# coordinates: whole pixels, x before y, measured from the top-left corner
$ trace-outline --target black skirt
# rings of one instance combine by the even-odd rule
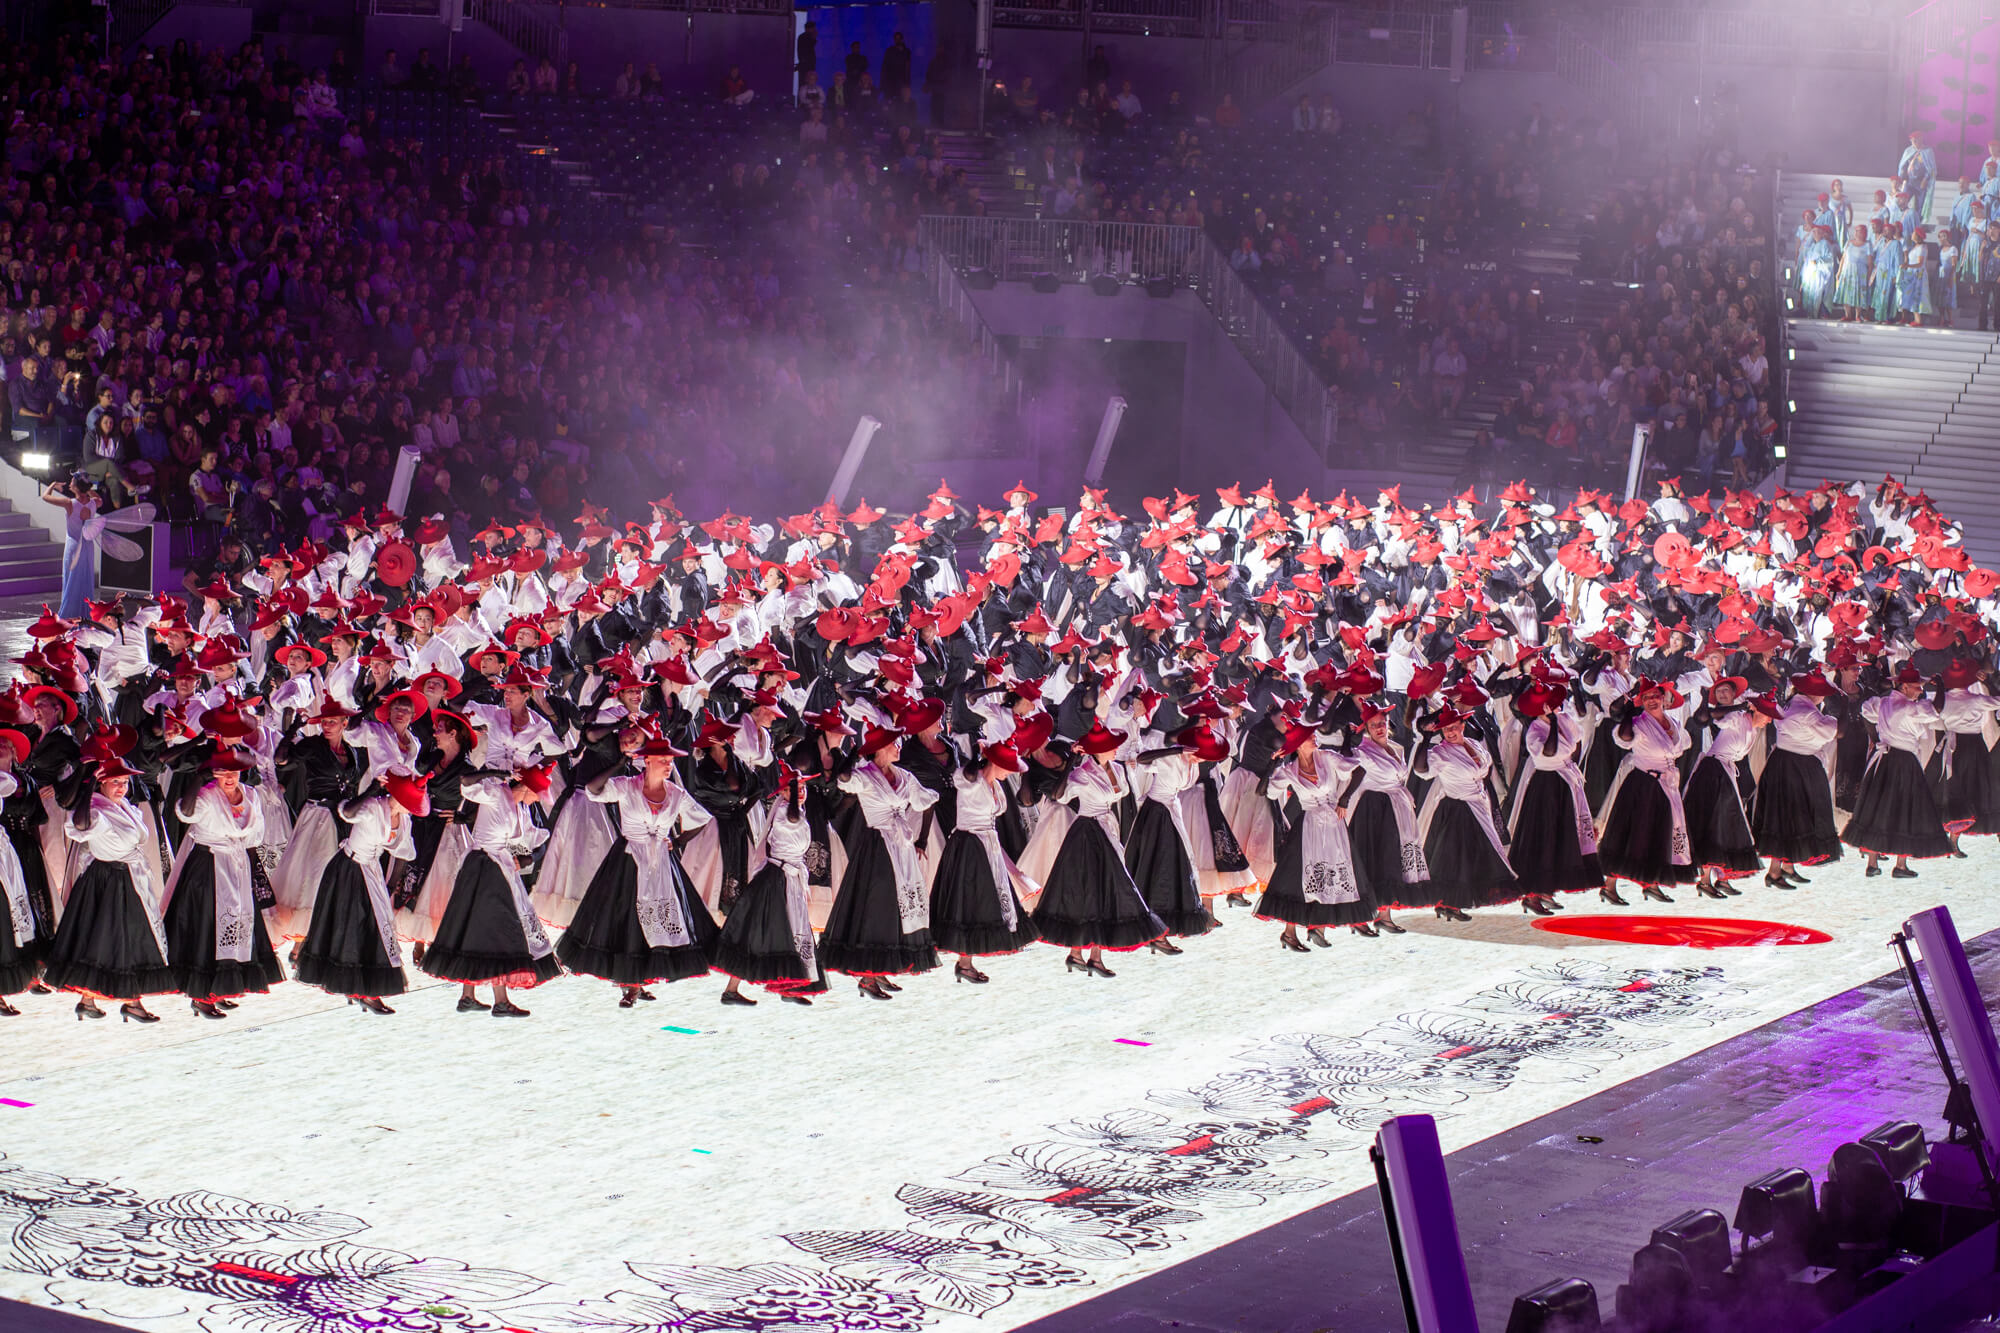
[[[614,843],[578,903],[573,920],[556,945],[556,958],[573,973],[600,978],[626,987],[661,981],[669,982],[706,975],[719,930],[699,895],[691,890],[676,857],[673,861],[677,893],[690,941],[686,946],[657,948],[649,945],[637,909],[637,867],[622,837]]]
[[[1250,864],[1221,807],[1218,786],[1211,771],[1202,777],[1199,785],[1208,826],[1214,871],[1222,873],[1241,873],[1250,870]]]
[[[43,950],[42,942],[35,937],[33,920],[26,922],[28,939],[25,944],[16,944],[15,923],[9,900],[0,893],[0,997],[25,992],[34,984],[40,973],[40,960]]]
[[[162,922],[168,942],[169,963],[179,991],[194,999],[229,998],[252,993],[262,994],[284,980],[284,975],[259,912],[252,910],[249,919],[251,958],[244,963],[216,958],[215,917],[214,850],[196,843],[188,852]]]
[[[742,890],[721,929],[713,951],[714,968],[734,978],[776,990],[787,990],[796,994],[815,994],[827,990],[823,967],[809,974],[792,935],[783,870],[777,862],[767,862]]]
[[[1074,819],[1053,861],[1048,881],[1033,913],[1033,922],[1045,942],[1068,948],[1136,949],[1167,934],[1167,927],[1147,905],[1102,827],[1092,818],[1079,817]]]
[[[1732,879],[1757,873],[1764,868],[1745,811],[1735,771],[1710,754],[1699,759],[1683,790],[1682,801],[1694,865],[1709,870],[1716,879]]]
[[[1469,804],[1461,800],[1440,795],[1433,810],[1424,848],[1431,875],[1430,886],[1434,903],[1463,910],[1509,903],[1528,891],[1520,884],[1507,861],[1497,852]]]
[[[377,998],[405,993],[408,985],[402,966],[385,951],[381,929],[375,918],[360,867],[345,851],[337,852],[324,870],[314,901],[312,918],[295,966],[296,979],[334,994]]]
[[[47,947],[55,939],[57,924],[54,903],[37,827],[29,826],[21,829],[9,828],[7,835],[20,863],[33,921],[34,934],[41,954],[46,955]]]
[[[856,819],[847,840],[848,862],[818,948],[824,970],[857,976],[904,975],[924,972],[938,967],[937,952],[928,926],[912,932],[903,931],[893,863],[881,833]]]
[[[1840,838],[1844,843],[1870,853],[1926,859],[1947,856],[1952,851],[1939,808],[1915,755],[1905,750],[1888,749],[1870,767],[1857,794],[1855,810]]]
[[[532,953],[511,889],[501,869],[488,853],[476,848],[468,853],[459,871],[432,943],[428,946],[420,970],[438,979],[468,983],[494,982],[526,989],[560,976],[561,965],[553,951],[538,958]]]
[[[976,956],[994,956],[1015,953],[1041,938],[1029,914],[1010,883],[1003,889],[1012,899],[1016,926],[1010,931],[1001,910],[1000,887],[994,884],[991,865],[983,844],[972,834],[962,830],[954,832],[944,845],[930,898],[930,930],[935,947],[942,952]]]
[[[1375,918],[1378,903],[1358,862],[1353,867],[1359,894],[1352,902],[1320,903],[1307,898],[1304,891],[1303,836],[1305,821],[1302,817],[1286,832],[1277,845],[1272,876],[1255,909],[1257,918],[1312,928],[1358,924]],[[1391,814],[1391,832],[1395,828]]]
[[[2000,813],[1995,810],[1995,785],[1991,770],[1992,757],[1981,734],[1956,733],[1953,738],[1955,746],[1949,777],[1944,772],[1944,747],[1940,745],[1926,768],[1932,784],[1934,797],[1940,809],[1947,832],[1986,835],[2000,833]]]
[[[1769,756],[1757,786],[1752,811],[1752,824],[1757,852],[1779,860],[1809,865],[1839,860],[1844,852],[1835,816],[1833,793],[1823,763],[1816,757],[1775,748]]]
[[[1605,716],[1594,730],[1591,743],[1585,753],[1584,774],[1586,798],[1592,811],[1600,811],[1627,752],[1615,740],[1616,726]]]
[[[54,989],[79,991],[125,1001],[176,991],[175,978],[162,954],[126,865],[117,861],[93,861],[76,879],[46,957],[43,980]]]
[[[408,911],[416,902],[439,850],[444,833],[451,822],[438,815],[415,817],[411,822],[412,841],[417,855],[408,863],[392,863],[393,876],[389,884],[392,907],[399,911]]]
[[[1349,816],[1350,848],[1358,878],[1368,886],[1379,907],[1414,908],[1431,907],[1439,901],[1429,878],[1412,881],[1406,878],[1402,842],[1392,801],[1386,791],[1366,790],[1355,802]]]
[[[1162,803],[1149,799],[1139,803],[1125,847],[1125,864],[1148,907],[1166,926],[1168,934],[1180,937],[1201,936],[1217,925],[1200,894],[1191,858],[1169,811]]]
[[[1674,844],[1673,810],[1665,791],[1653,773],[1635,769],[1627,773],[1613,802],[1599,842],[1600,862],[1606,877],[1630,880],[1644,886],[1694,883],[1700,875],[1694,863],[1678,864],[1673,860]]]
[[[1568,784],[1555,771],[1533,770],[1520,794],[1507,859],[1525,893],[1550,894],[1600,888],[1605,876],[1597,852],[1583,853],[1577,822],[1576,801]]]

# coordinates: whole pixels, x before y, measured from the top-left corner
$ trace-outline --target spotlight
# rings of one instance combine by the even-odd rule
[[[1579,1278],[1568,1278],[1555,1281],[1515,1299],[1505,1333],[1594,1333],[1602,1327],[1596,1292],[1589,1282]]]
[[[1930,1156],[1924,1132],[1920,1125],[1909,1122],[1885,1122],[1860,1139],[1860,1144],[1873,1150],[1892,1180],[1904,1185],[1929,1164]]]
[[[1619,1324],[1637,1333],[1672,1333],[1696,1324],[1695,1282],[1686,1257],[1679,1251],[1663,1244],[1649,1244],[1634,1253],[1629,1281],[1617,1289],[1615,1304]]]
[[[1164,299],[1172,296],[1175,289],[1172,279],[1162,277],[1147,279],[1144,285],[1147,293],[1150,297]]]
[[[1032,274],[1030,281],[1034,291],[1044,294],[1053,294],[1060,290],[1061,283],[1055,274],[1047,272]]]
[[[1743,1254],[1748,1259],[1757,1241],[1756,1252],[1789,1265],[1802,1263],[1815,1247],[1820,1226],[1812,1178],[1801,1168],[1787,1168],[1771,1172],[1743,1186],[1733,1224],[1743,1237]]]
[[[1822,1214],[1831,1240],[1838,1244],[1842,1265],[1851,1272],[1864,1271],[1888,1257],[1907,1201],[1902,1186],[1893,1178],[1874,1149],[1861,1143],[1846,1143],[1835,1149],[1822,1191]]]
[[[1100,274],[1091,278],[1089,285],[1092,292],[1101,297],[1114,297],[1118,295],[1122,287],[1121,283],[1115,278],[1107,274]]]
[[[1677,1251],[1686,1262],[1695,1287],[1703,1296],[1713,1299],[1719,1294],[1732,1258],[1728,1224],[1720,1212],[1712,1208],[1685,1212],[1652,1232],[1651,1244]]]
[[[966,271],[961,280],[969,290],[991,290],[997,285],[997,277],[988,269],[982,266],[972,268]]]
[[[25,452],[20,455],[20,465],[23,471],[30,472],[46,472],[51,468],[52,458],[48,453]]]

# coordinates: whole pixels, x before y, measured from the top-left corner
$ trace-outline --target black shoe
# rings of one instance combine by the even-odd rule
[[[191,1000],[191,1009],[202,1017],[213,1020],[219,1020],[226,1019],[227,1015],[219,1009],[215,1003],[210,1001]]]
[[[46,995],[54,993],[53,989],[43,982],[37,979],[29,988],[29,993],[37,995]]]
[[[1109,979],[1117,975],[1101,961],[1093,960],[1086,964],[1087,969],[1094,974]]]
[[[412,951],[412,965],[421,965],[426,955],[426,942],[418,941],[413,944]],[[296,962],[296,952],[293,960]]]
[[[969,982],[973,984],[986,984],[990,981],[990,977],[969,964],[962,962],[954,968],[955,982]]]
[[[102,1019],[107,1016],[103,1010],[90,1001],[86,1000],[78,1003],[75,1010],[79,1021],[86,1019]]]
[[[1065,958],[1066,966],[1066,971],[1081,971],[1087,974],[1091,972],[1090,966],[1082,959],[1071,956]]]
[[[1307,939],[1313,946],[1321,948],[1331,948],[1330,941],[1325,937],[1324,928],[1308,928]]]
[[[1630,905],[1619,893],[1616,887],[1605,887],[1600,889],[1600,899],[1607,904],[1622,907]]]
[[[779,998],[784,1002],[810,1007],[813,1002],[809,996],[788,993],[780,993]]]
[[[1737,896],[1741,896],[1742,891],[1734,887],[1733,884],[1727,881],[1718,881],[1716,886],[1724,895],[1732,897]]]
[[[876,977],[877,984],[888,991],[893,992],[900,992],[903,988],[898,984],[886,976]]]
[[[350,1003],[359,1005],[366,1012],[378,1015],[390,1015],[396,1011],[378,997],[350,997]]]
[[[1728,896],[1713,884],[1697,884],[1696,888],[1699,895],[1706,898],[1717,899],[1723,899]]]
[[[1400,935],[1408,933],[1406,929],[1387,916],[1377,918],[1371,923],[1377,932],[1386,932],[1390,934]]]
[[[160,1022],[160,1016],[153,1014],[134,1002],[120,1005],[121,1021],[135,1021],[145,1024]]]
[[[1642,895],[1644,899],[1670,904],[1674,902],[1671,896],[1657,886],[1643,886]]]
[[[1882,871],[1879,864],[1872,864],[1866,867],[1865,874],[1866,877],[1877,877],[1881,875]]]
[[[886,990],[863,983],[858,986],[859,993],[870,998],[886,1001],[894,997]]]
[[[239,1007],[238,1003],[234,1000],[223,998],[216,998],[213,1002],[217,1008],[227,1011],[235,1010]]]
[[[1246,907],[1250,906],[1246,895],[1239,893],[1228,893],[1225,900],[1231,907]]]
[[[1309,948],[1293,936],[1280,935],[1279,940],[1281,946],[1287,950],[1304,953],[1310,952]]]
[[[1553,911],[1549,908],[1535,895],[1529,895],[1522,899],[1523,912],[1538,916],[1545,917],[1553,915]]]
[[[725,991],[720,995],[720,1003],[724,1005],[754,1006],[757,1002],[739,991]]]
[[[1472,918],[1466,913],[1453,907],[1440,904],[1435,907],[1435,914],[1441,919],[1458,922],[1469,922]]]
[[[618,1004],[621,1009],[628,1009],[634,1007],[637,1001],[636,991],[628,989],[622,993]]]
[[[1965,852],[1962,848],[1954,847],[1951,854],[1954,858],[1963,859],[1969,858],[1969,853]]]
[[[530,1011],[514,1004],[510,1001],[498,1001],[491,1007],[491,1014],[495,1017],[530,1017]]]
[[[0,997],[0,1016],[19,1016],[21,1012],[19,1009],[9,1003],[4,997]]]
[[[1802,886],[1811,883],[1809,879],[1798,873],[1794,866],[1781,872],[1781,876],[1791,881],[1794,886]]]
[[[1170,940],[1163,937],[1149,942],[1148,947],[1153,952],[1168,955],[1178,955],[1185,952]]]
[[[456,1006],[456,1011],[462,1013],[478,1011],[487,1011],[493,1007],[479,1000],[475,995],[461,995]]]
[[[1351,924],[1350,929],[1356,934],[1370,938],[1378,938],[1377,932],[1371,923],[1364,922]],[[1323,936],[1315,936],[1315,941],[1331,948],[1330,942],[1324,940]]]
[[[658,1000],[657,995],[643,987],[636,988],[638,1000],[645,1001],[649,1002]]]
[[[1919,873],[1906,867],[1897,867],[1891,873],[1893,878],[1917,878]]]

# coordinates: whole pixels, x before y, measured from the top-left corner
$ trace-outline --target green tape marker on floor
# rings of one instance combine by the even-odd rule
[[[687,1027],[667,1025],[669,1026],[663,1026],[660,1030],[692,1035],[700,1035],[700,1030]]]

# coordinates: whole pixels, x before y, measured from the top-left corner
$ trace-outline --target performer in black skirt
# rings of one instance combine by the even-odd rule
[[[1944,732],[1926,767],[1956,858],[1969,855],[1959,846],[1963,834],[1988,835],[2000,833],[2000,794],[1996,794],[1992,770],[1992,757],[1983,734],[1987,719],[2000,708],[2000,699],[1987,693],[1978,666],[1961,659],[1953,661],[1938,678],[1938,708]]]
[[[1333,750],[1320,748],[1317,730],[1311,723],[1288,726],[1280,752],[1281,759],[1268,781],[1271,797],[1282,802],[1288,794],[1297,800],[1301,813],[1279,839],[1272,877],[1255,910],[1259,919],[1282,922],[1281,946],[1294,952],[1310,952],[1298,936],[1298,927],[1305,926],[1314,946],[1330,947],[1325,928],[1346,925],[1359,934],[1374,938],[1375,897],[1354,863],[1347,826],[1337,809],[1357,764]]]
[[[982,985],[990,979],[971,961],[974,957],[1016,953],[1040,938],[1022,898],[1038,892],[1002,848],[997,824],[1007,811],[1006,778],[1025,771],[1026,763],[1009,743],[985,746],[976,767],[954,773],[957,825],[943,847],[930,898],[930,926],[933,942],[940,951],[959,954],[956,979]]]
[[[840,790],[856,798],[858,818],[846,827],[847,864],[819,943],[820,961],[827,971],[855,975],[860,993],[886,1001],[900,986],[889,978],[932,970],[939,964],[929,927],[928,896],[924,868],[914,842],[926,812],[934,803],[937,795],[898,767],[901,732],[872,726],[861,741],[861,762],[838,781]]]
[[[1347,819],[1351,851],[1358,877],[1377,901],[1377,914],[1369,926],[1374,932],[1407,933],[1391,916],[1392,907],[1419,908],[1436,905],[1419,828],[1417,804],[1409,788],[1410,759],[1391,734],[1391,707],[1361,700],[1357,705],[1363,734],[1350,753],[1357,768],[1336,808]]]
[[[36,936],[34,916],[22,862],[10,841],[0,838],[0,1016],[18,1016],[20,1011],[9,1003],[7,997],[27,991],[39,981],[42,947]],[[12,798],[18,790],[18,781],[10,766],[15,758],[24,756],[29,745],[25,736],[10,729],[0,729],[0,801]],[[38,847],[34,859],[40,860]]]
[[[1757,852],[1771,860],[1764,882],[1772,887],[1789,888],[1809,882],[1796,868],[1841,859],[1842,846],[1835,818],[1833,792],[1827,771],[1827,753],[1841,733],[1841,723],[1823,705],[1837,698],[1834,686],[1815,670],[1791,677],[1792,695],[1771,723],[1773,744],[1756,789],[1752,812],[1752,826]]]
[[[188,840],[169,882],[164,924],[168,942],[168,959],[180,991],[188,996],[196,1014],[220,1020],[243,994],[264,994],[284,977],[258,909],[252,858],[265,837],[264,807],[257,794],[244,786],[240,775],[256,762],[239,752],[224,750],[208,759],[211,780],[203,785],[186,784],[179,801]]]
[[[1697,878],[1680,795],[1678,757],[1691,744],[1686,730],[1669,715],[1686,702],[1674,685],[1644,679],[1614,716],[1603,724],[1614,728],[1614,741],[1628,753],[1606,798],[1599,853],[1606,879],[1605,898],[1623,905],[1616,892],[1618,879],[1630,879],[1641,885],[1644,897],[1661,902],[1673,902],[1661,885],[1693,883]]]
[[[1755,874],[1763,867],[1746,813],[1744,787],[1748,785],[1745,764],[1753,743],[1779,710],[1766,699],[1744,699],[1748,684],[1743,677],[1722,677],[1708,685],[1701,714],[1710,737],[1683,785],[1682,802],[1692,856],[1698,872],[1696,891],[1706,898],[1723,898],[1738,893],[1729,881]]]
[[[1862,716],[1876,728],[1877,746],[1856,798],[1856,807],[1840,837],[1867,854],[1867,876],[1879,876],[1882,856],[1895,856],[1894,878],[1917,877],[1907,864],[1911,857],[1924,859],[1948,856],[1952,847],[1930,785],[1924,781],[1921,758],[1942,722],[1935,706],[1923,697],[1924,680],[1920,670],[1907,662],[1896,675],[1894,692],[1864,701]]]
[[[1068,949],[1067,969],[1108,978],[1115,975],[1102,960],[1104,950],[1134,950],[1166,934],[1166,925],[1149,909],[1126,868],[1117,835],[1119,805],[1130,790],[1117,765],[1108,758],[1124,744],[1125,735],[1095,722],[1074,745],[1081,757],[1067,775],[1055,799],[1076,804],[1074,817],[1059,807],[1044,815],[1034,839],[1060,838],[1041,898],[1031,916],[1042,940]],[[1033,858],[1036,849],[1032,843],[1026,856]]]
[[[1413,773],[1431,780],[1419,822],[1438,917],[1468,922],[1467,910],[1510,902],[1521,893],[1519,883],[1507,860],[1494,824],[1491,796],[1486,783],[1492,764],[1487,748],[1465,738],[1467,715],[1447,705],[1423,721],[1426,738],[1413,763]]]
[[[707,825],[710,817],[675,780],[674,760],[684,755],[662,736],[646,736],[634,752],[644,767],[641,775],[606,775],[582,789],[578,796],[617,807],[619,836],[594,873],[556,950],[558,960],[573,973],[601,978],[621,987],[620,1008],[654,998],[647,985],[705,976],[719,929],[681,866],[673,839]],[[755,1003],[744,997],[723,1003]]]
[[[809,1007],[812,996],[827,989],[810,915],[811,885],[808,858],[815,832],[803,805],[808,796],[806,777],[780,762],[778,799],[764,845],[767,862],[742,890],[721,931],[714,950],[715,967],[731,978],[725,993],[739,993],[744,980],[773,991],[783,1001]]]
[[[492,1014],[496,1017],[527,1017],[530,1012],[509,1000],[509,989],[528,989],[561,975],[561,965],[528,897],[520,866],[548,836],[531,815],[528,807],[545,803],[552,784],[553,764],[519,768],[510,776],[491,776],[462,783],[462,799],[479,807],[471,831],[472,846],[460,868],[433,942],[420,966],[427,975],[463,983],[458,1012],[485,1011],[490,1007],[477,999],[475,986],[487,982],[493,990]]]
[[[1175,734],[1172,745],[1142,754],[1126,767],[1138,803],[1125,844],[1125,864],[1150,909],[1167,927],[1167,934],[1149,943],[1151,950],[1171,955],[1183,952],[1171,938],[1204,935],[1218,926],[1202,895],[1181,807],[1181,794],[1197,786],[1200,777],[1192,752],[1198,749],[1212,757],[1221,747],[1219,738],[1210,735],[1202,724],[1196,724]]]
[[[382,776],[379,788],[342,803],[335,812],[347,829],[315,892],[313,916],[296,965],[297,980],[346,997],[372,1014],[394,1013],[382,997],[403,994],[406,984],[383,860],[409,860],[413,855],[412,822],[428,810],[426,778],[392,771]]]
[[[135,773],[117,758],[100,761],[79,794],[79,806],[64,825],[67,838],[81,845],[83,855],[46,960],[44,978],[52,988],[79,992],[78,1018],[105,1016],[95,998],[120,999],[122,1019],[147,1023],[159,1021],[143,1004],[143,996],[175,992],[174,976],[168,965],[159,876],[150,859],[158,837],[145,811],[125,798]]]
[[[1521,744],[1522,772],[1511,814],[1508,862],[1522,885],[1534,889],[1522,897],[1524,911],[1545,916],[1563,907],[1555,895],[1603,887],[1603,876],[1581,768],[1583,737],[1581,724],[1566,706],[1569,690],[1564,682],[1536,679],[1512,697],[1513,712],[1525,721]]]

